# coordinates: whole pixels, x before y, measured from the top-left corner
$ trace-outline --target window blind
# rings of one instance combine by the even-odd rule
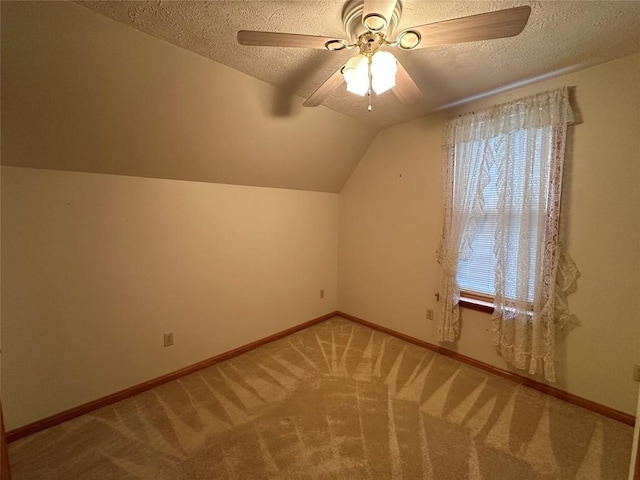
[[[540,156],[547,146],[541,145],[543,128],[528,130],[519,130],[503,135],[484,140],[475,141],[473,147],[483,149],[493,162],[488,171],[489,181],[483,190],[483,205],[482,214],[478,219],[475,238],[470,247],[471,252],[467,258],[460,259],[458,264],[457,279],[461,291],[494,297],[495,293],[496,259],[494,248],[498,221],[502,222],[504,234],[518,238],[523,228],[528,230],[529,235],[536,236],[539,227],[535,221],[536,215],[524,219],[522,213],[510,206],[520,204],[523,197],[528,198],[532,205],[542,208],[547,208],[539,202],[540,184],[546,174],[540,170]],[[506,271],[502,273],[507,280],[505,295],[514,299],[518,283],[526,282],[524,287],[528,293],[529,300],[533,302],[537,253],[533,247],[529,252],[508,252]],[[508,162],[507,168],[513,169],[519,181],[512,185],[510,191],[510,198],[502,199],[498,198],[500,162]],[[523,255],[530,261],[530,279],[517,278],[517,259]],[[530,134],[535,136],[535,149],[527,151],[527,138]],[[525,162],[527,157],[534,158],[534,162]],[[500,220],[499,211],[505,212]]]

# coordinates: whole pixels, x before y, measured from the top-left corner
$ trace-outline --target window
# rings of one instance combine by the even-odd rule
[[[547,380],[554,381],[554,330],[559,323],[558,310],[567,306],[563,297],[572,282],[560,284],[557,279],[576,278],[577,269],[565,267],[565,260],[571,260],[562,251],[559,241],[559,219],[565,139],[568,125],[573,120],[567,87],[466,114],[450,120],[446,128],[444,223],[438,259],[442,269],[440,293],[441,305],[438,327],[439,341],[456,341],[460,331],[459,308],[462,293],[489,297],[492,302],[492,335],[494,344],[509,364],[533,374],[542,372]],[[559,268],[563,275],[555,276]]]
[[[469,246],[467,255],[460,258],[458,262],[457,279],[460,290],[469,298],[479,297],[492,300],[496,293],[496,255],[494,248],[499,216],[499,191],[498,184],[503,163],[508,161],[513,172],[512,181],[509,187],[510,195],[515,196],[510,203],[512,208],[508,211],[509,220],[503,223],[508,227],[509,244],[515,245],[522,232],[526,230],[528,235],[534,238],[538,236],[538,221],[541,209],[546,216],[547,204],[540,201],[540,190],[545,191],[541,181],[550,177],[548,172],[541,173],[541,155],[551,151],[550,145],[542,145],[545,138],[551,140],[553,136],[546,132],[550,127],[527,130],[523,129],[512,132],[510,142],[502,135],[480,142],[470,148],[485,148],[494,162],[487,170],[487,182],[482,191],[482,212],[477,219],[475,237]],[[537,242],[529,242],[527,252],[514,252],[505,266],[504,277],[508,279],[517,279],[516,271],[518,267],[517,256],[527,255],[529,277],[526,281],[527,285],[526,298],[531,304],[534,300],[534,292],[538,246]],[[510,280],[504,293],[507,298],[516,298],[516,283]],[[530,207],[525,219],[523,208],[514,208],[523,204],[526,189],[528,189]],[[456,162],[457,168],[462,168],[460,162]],[[454,183],[454,196],[457,189]]]

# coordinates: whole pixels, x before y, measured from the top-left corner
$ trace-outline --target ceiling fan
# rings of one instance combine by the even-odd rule
[[[312,35],[240,30],[237,35],[240,45],[308,48],[332,51],[358,49],[358,54],[350,59],[328,78],[302,105],[311,107],[320,105],[332,92],[346,81],[348,91],[369,97],[369,112],[371,108],[372,89],[378,95],[389,89],[406,105],[420,101],[422,93],[407,71],[386,49],[395,48],[402,50],[411,50],[419,48],[516,36],[524,29],[531,11],[530,6],[521,6],[412,27],[403,30],[391,39],[402,12],[401,0],[352,0],[345,5],[342,16],[346,33],[352,40]]]

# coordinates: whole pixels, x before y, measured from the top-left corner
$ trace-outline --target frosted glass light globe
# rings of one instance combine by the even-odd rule
[[[378,51],[373,55],[371,63],[372,87],[376,94],[380,94],[394,87],[397,70],[397,62],[395,58],[391,53],[383,51]]]
[[[367,93],[369,86],[369,74],[368,70],[369,66],[367,56],[360,54],[349,59],[346,63],[343,69],[343,75],[344,79],[347,84],[347,91],[363,96]]]

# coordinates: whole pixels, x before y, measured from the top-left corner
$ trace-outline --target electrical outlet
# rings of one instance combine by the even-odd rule
[[[433,320],[434,318],[434,313],[432,309],[427,309],[426,312],[426,319],[429,320]]]
[[[633,380],[637,382],[640,382],[640,365],[635,364],[633,370]]]
[[[174,341],[174,337],[172,332],[168,333],[164,333],[164,347],[168,347],[173,345]]]
[[[324,289],[321,289],[320,292],[320,297],[321,299],[325,297],[325,293]]]

